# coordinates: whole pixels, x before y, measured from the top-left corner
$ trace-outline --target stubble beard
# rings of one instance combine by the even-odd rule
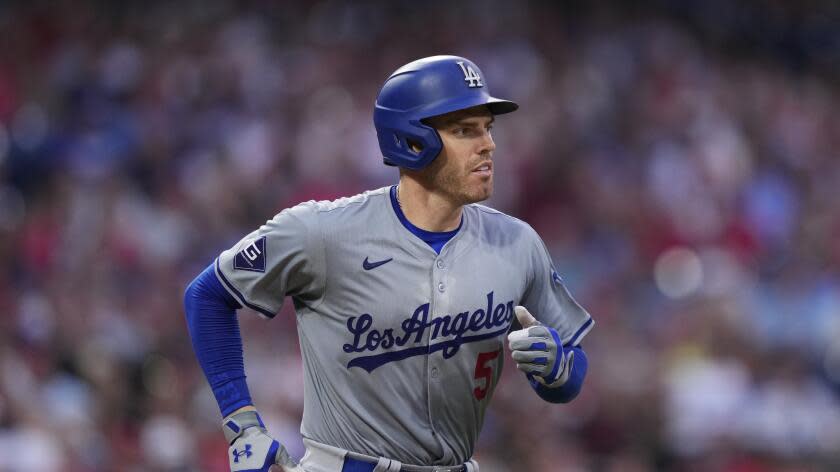
[[[480,182],[476,184],[467,185],[473,177],[470,170],[458,170],[460,171],[440,172],[437,175],[438,179],[437,186],[455,202],[461,205],[466,205],[480,202],[486,200],[492,196],[493,190],[493,181],[491,176],[488,182]]]
[[[488,181],[480,181],[467,184],[475,178],[471,170],[482,161],[477,161],[467,166],[461,167],[453,165],[446,155],[440,155],[425,169],[420,176],[424,186],[443,194],[451,201],[462,206],[487,200],[492,196],[494,183],[492,174]]]

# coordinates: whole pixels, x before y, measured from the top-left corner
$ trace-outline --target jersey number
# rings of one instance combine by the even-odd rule
[[[497,358],[501,352],[501,350],[496,351],[486,352],[479,353],[476,364],[474,378],[477,381],[484,379],[483,387],[476,386],[474,389],[474,395],[477,400],[481,400],[485,398],[492,381],[493,367],[487,364]]]

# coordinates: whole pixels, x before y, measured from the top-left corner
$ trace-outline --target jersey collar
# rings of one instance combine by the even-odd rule
[[[422,241],[424,247],[428,250],[433,252],[437,257],[438,253],[429,245],[429,241],[439,240],[444,239],[448,240],[439,251],[442,255],[464,232],[465,221],[467,220],[466,211],[462,211],[461,220],[458,227],[455,230],[446,232],[434,232],[421,229],[412,224],[405,216],[397,200],[396,193],[397,185],[392,185],[389,190],[389,198],[393,212],[402,227],[413,235],[413,239]]]

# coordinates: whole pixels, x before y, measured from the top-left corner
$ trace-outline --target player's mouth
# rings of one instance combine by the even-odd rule
[[[474,168],[470,173],[476,174],[482,177],[488,177],[492,176],[493,166],[492,161],[486,161]]]

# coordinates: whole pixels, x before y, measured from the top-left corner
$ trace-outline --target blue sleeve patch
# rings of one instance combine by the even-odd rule
[[[265,272],[265,254],[266,237],[262,236],[235,255],[234,260],[234,269],[258,272]]]

